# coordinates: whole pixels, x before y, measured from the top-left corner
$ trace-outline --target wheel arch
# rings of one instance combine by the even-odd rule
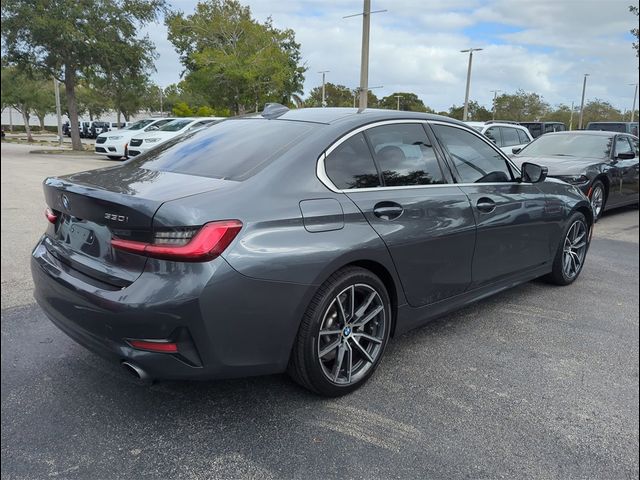
[[[596,181],[600,181],[604,186],[605,192],[605,197],[604,201],[606,207],[606,203],[608,199],[610,188],[610,181],[607,175],[603,173],[598,174],[593,180],[591,184],[593,187],[593,185]]]
[[[371,260],[357,260],[342,266],[340,269],[351,267],[359,267],[368,270],[377,276],[382,282],[387,290],[391,304],[391,325],[390,336],[393,337],[395,332],[398,311],[399,297],[398,286],[392,274],[385,266],[378,262]]]

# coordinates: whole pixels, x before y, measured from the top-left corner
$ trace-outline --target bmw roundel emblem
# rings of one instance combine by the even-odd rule
[[[70,210],[70,203],[69,198],[65,195],[63,193],[62,198],[62,203],[64,207],[66,210]]]
[[[351,334],[352,330],[350,326],[349,328],[348,326],[343,329],[343,334],[346,338],[347,337]]]

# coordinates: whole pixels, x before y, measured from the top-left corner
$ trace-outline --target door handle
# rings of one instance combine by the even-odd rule
[[[402,215],[404,210],[402,206],[394,202],[378,202],[374,207],[373,212],[375,216],[383,220],[392,220],[397,218]]]
[[[490,213],[494,211],[496,207],[496,203],[492,200],[491,199],[486,197],[483,197],[478,200],[476,205],[478,210],[485,213]]]

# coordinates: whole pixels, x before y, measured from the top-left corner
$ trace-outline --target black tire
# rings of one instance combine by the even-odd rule
[[[591,186],[591,193],[590,200],[594,214],[594,222],[598,221],[598,220],[602,215],[606,206],[607,199],[605,186],[601,180],[595,180]],[[596,203],[600,206],[596,209],[596,205],[593,204]],[[597,199],[600,198],[601,202]]]
[[[118,156],[108,155],[108,158],[112,160],[119,160],[123,157],[122,156]]]
[[[551,283],[562,286],[568,285],[574,282],[580,274],[584,265],[589,244],[590,227],[584,215],[579,212],[574,212],[569,219],[561,237],[553,263],[552,272],[544,278]],[[584,228],[584,249],[580,263],[575,272],[567,272],[565,265],[565,248],[567,244],[568,238],[572,233],[572,229],[577,222],[581,223]]]
[[[388,293],[382,281],[370,271],[357,267],[347,267],[335,273],[320,287],[311,301],[303,318],[294,344],[287,372],[297,383],[313,392],[324,396],[335,397],[347,394],[355,390],[367,381],[379,364],[388,341],[391,328],[391,305]],[[340,307],[343,312],[344,322],[340,322],[340,315],[336,301],[341,302]],[[368,361],[360,351],[365,352],[373,362]],[[375,337],[375,343],[362,336]],[[321,337],[320,330],[324,324],[324,333]],[[367,325],[359,326],[358,323],[364,321]],[[328,367],[333,359],[332,371]],[[337,371],[334,380],[329,379]],[[340,332],[335,335],[327,332]],[[363,299],[370,301],[359,303]],[[336,354],[332,360],[331,354]],[[342,373],[344,378],[338,378]],[[380,312],[372,316],[376,311]],[[365,320],[371,316],[371,320]]]

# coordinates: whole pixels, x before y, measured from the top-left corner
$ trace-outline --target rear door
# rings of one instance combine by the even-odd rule
[[[500,127],[502,139],[502,151],[508,154],[512,153],[513,148],[522,148],[526,146],[526,142],[521,142],[519,135],[518,136],[519,130],[512,127]]]
[[[639,182],[639,164],[637,140],[627,135],[616,135],[614,154],[614,163],[619,175],[618,180],[620,184],[615,187],[620,189],[620,203],[630,203],[638,200]],[[622,153],[625,154],[633,153],[635,156],[631,159],[618,159],[617,156]]]
[[[413,306],[421,306],[447,298],[465,291],[471,282],[471,264],[475,239],[475,221],[466,195],[456,186],[451,183],[451,174],[441,163],[422,121],[390,121],[380,123],[353,134],[341,143],[329,149],[325,161],[325,170],[331,181],[355,203],[387,246],[396,267],[409,304]]]
[[[480,136],[464,128],[444,123],[432,122],[431,126],[445,151],[460,187],[468,197],[473,209],[477,226],[476,246],[473,261],[472,287],[478,287],[500,281],[537,267],[550,261],[554,246],[553,238],[554,224],[545,215],[545,196],[535,184],[518,183],[515,178],[515,171],[500,152]]]

